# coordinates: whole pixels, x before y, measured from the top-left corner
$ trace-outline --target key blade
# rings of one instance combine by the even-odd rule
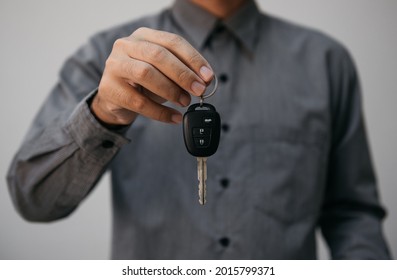
[[[207,158],[205,157],[199,157],[197,158],[198,170],[199,192],[199,202],[202,206],[203,205],[206,203],[206,186],[207,172],[207,168],[206,164]]]

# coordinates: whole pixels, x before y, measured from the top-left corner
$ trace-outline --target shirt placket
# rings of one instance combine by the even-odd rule
[[[217,207],[214,208],[214,227],[217,237],[217,244],[215,248],[216,253],[221,255],[226,258],[233,251],[233,243],[237,241],[235,236],[232,233],[232,226],[233,222],[228,210],[230,206],[229,203],[233,186],[233,174],[231,174],[229,166],[229,156],[223,146],[228,145],[232,140],[228,135],[233,128],[230,120],[232,101],[230,97],[232,89],[230,85],[233,78],[232,77],[231,66],[238,60],[236,51],[235,40],[226,28],[222,24],[218,24],[207,40],[204,51],[204,55],[209,61],[214,70],[219,82],[218,90],[214,96],[210,98],[207,102],[214,104],[221,116],[222,121],[221,130],[221,140],[220,147],[215,155],[210,158],[208,162],[208,179],[209,199],[212,198]]]

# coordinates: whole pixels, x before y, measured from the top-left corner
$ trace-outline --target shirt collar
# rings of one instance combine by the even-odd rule
[[[203,48],[207,39],[219,22],[219,19],[207,11],[188,0],[176,0],[172,8],[172,14],[176,22],[185,32],[194,45],[199,48]],[[223,21],[223,25],[240,41],[242,45],[252,52],[254,51],[255,44],[258,30],[257,25],[260,16],[260,12],[254,0],[250,0],[233,15]]]

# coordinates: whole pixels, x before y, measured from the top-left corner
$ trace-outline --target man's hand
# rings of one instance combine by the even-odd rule
[[[140,28],[128,37],[119,39],[115,42],[111,53],[107,60],[103,75],[96,95],[90,108],[96,117],[106,124],[113,125],[127,125],[133,122],[138,113],[152,119],[168,123],[179,123],[182,119],[181,113],[169,107],[162,105],[165,101],[170,101],[180,106],[188,106],[191,100],[190,94],[197,96],[202,95],[206,88],[206,84],[212,80],[213,72],[209,64],[188,42],[178,35],[146,28]]]

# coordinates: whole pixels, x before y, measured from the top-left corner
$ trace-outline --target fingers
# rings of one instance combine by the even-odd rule
[[[144,88],[164,99],[172,102],[180,106],[186,106],[190,104],[191,97],[179,86],[170,79],[162,74],[160,71],[150,64],[146,62],[134,59],[122,58],[120,60],[112,64],[110,67],[115,75],[124,79],[130,84],[138,84]]]
[[[105,114],[97,113],[97,116],[101,117],[102,115],[104,121],[109,124],[129,124],[132,118],[136,118],[136,113],[158,121],[169,123],[180,123],[182,119],[181,113],[174,109],[162,105],[156,102],[148,95],[144,94],[124,81],[122,81],[115,79],[110,79],[110,81],[101,84],[106,85],[98,90],[108,93],[99,97],[97,102],[103,104],[97,104],[95,105],[101,108],[105,108]]]
[[[152,42],[130,37],[117,40],[117,47],[122,49],[124,54],[129,56],[125,58],[123,66],[118,69],[123,72],[118,73],[131,81],[145,87],[153,82],[154,79],[158,79],[158,83],[166,84],[165,79],[172,81],[174,84],[166,88],[177,95],[177,97],[170,99],[163,95],[165,92],[160,90],[158,93],[168,100],[173,101],[178,98],[180,94],[176,87],[198,97],[204,93],[206,86],[206,82],[187,65],[185,64],[169,50]]]
[[[205,91],[206,85],[205,81],[191,69],[180,60],[172,53],[168,50],[161,46],[151,42],[138,40],[133,44],[139,45],[138,49],[141,50],[130,54],[131,58],[147,62],[169,79],[185,91],[197,96],[201,95]]]
[[[161,46],[173,54],[185,65],[189,68],[201,78],[205,83],[209,83],[213,77],[213,72],[209,64],[203,56],[192,46],[185,39],[178,35],[162,31],[142,27],[138,29],[133,33],[131,37],[140,40],[144,41],[151,42],[156,45]],[[158,50],[154,50],[155,54]]]
[[[179,36],[171,33],[144,28],[140,28],[129,37],[116,40],[111,53],[106,62],[105,69],[98,89],[98,93],[94,100],[92,108],[94,114],[107,124],[130,124],[135,118],[137,113],[152,119],[170,123],[179,123],[182,118],[179,112],[161,104],[165,101],[169,101],[180,106],[188,106],[191,101],[191,95],[199,96],[204,93],[207,85],[212,79],[214,74],[208,62],[186,40]]]

